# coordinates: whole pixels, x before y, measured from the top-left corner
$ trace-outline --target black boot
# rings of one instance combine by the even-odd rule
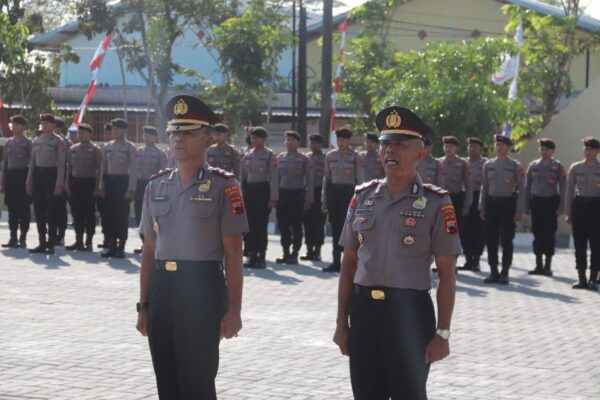
[[[108,249],[106,252],[102,253],[101,252],[101,257],[104,258],[114,257],[117,251],[117,247],[115,242],[109,242],[105,247],[109,248]]]
[[[114,258],[125,258],[125,250],[124,252],[125,245],[125,241],[120,241],[118,245],[117,249],[115,253]]]
[[[498,283],[505,285],[507,285],[509,282],[509,268],[511,267],[503,267],[499,277]]]
[[[491,271],[490,275],[486,278],[484,279],[484,283],[487,284],[491,284],[498,283],[499,279],[499,275],[498,268],[497,266],[490,266],[491,270]]]
[[[84,248],[83,242],[79,241],[77,241],[73,244],[65,247],[65,249],[70,251],[75,250],[83,250]]]
[[[86,238],[85,245],[81,250],[84,251],[89,251],[89,252],[93,251],[93,235],[89,235],[89,233]]]
[[[464,265],[457,267],[457,270],[462,270],[471,271],[472,269],[472,256],[470,255],[465,254],[465,258],[466,260]]]
[[[321,247],[320,245],[316,245],[313,254],[313,261],[321,261]]]
[[[479,272],[480,270],[480,256],[478,255],[474,255],[476,256],[472,256],[472,271],[475,272]]]
[[[255,268],[261,269],[265,269],[267,266],[266,261],[265,252],[259,252],[257,258],[256,265],[255,263]]]
[[[294,265],[298,264],[298,252],[297,250],[293,250],[292,252],[287,258],[285,262],[285,263],[290,265]]]
[[[30,249],[29,250],[30,253],[43,253],[46,251],[47,245],[46,238],[40,236],[39,239],[39,244],[36,248]]]
[[[256,268],[256,263],[257,265],[258,258],[257,254],[251,251],[248,251],[248,261],[245,263],[243,263],[243,267],[246,268]]]
[[[591,290],[598,290],[598,271],[596,270],[592,270],[590,274],[590,279],[588,285],[588,289]]]
[[[553,276],[553,273],[551,269],[552,257],[554,256],[550,255],[546,255],[545,262],[543,270],[543,274],[550,277]]]
[[[544,273],[544,269],[542,255],[540,254],[541,255],[536,254],[536,264],[535,269],[528,272],[529,275],[543,275]]]
[[[2,244],[2,247],[5,248],[17,248],[19,245],[17,241],[17,236],[16,232],[11,232],[9,241],[5,244]]]
[[[341,253],[334,249],[333,259],[333,263],[332,263],[328,266],[322,269],[323,272],[340,272],[341,268]]]
[[[581,269],[578,269],[578,281],[572,284],[572,288],[575,289],[586,289],[588,288],[588,284],[585,270]]]
[[[50,254],[51,255],[55,254],[55,246],[54,241],[49,241],[46,246],[46,254]]]
[[[282,258],[278,258],[274,261],[276,261],[276,263],[281,264],[286,263],[287,259],[290,257],[289,248],[287,247],[286,246],[283,250],[283,254]]]
[[[26,248],[26,243],[27,231],[22,231],[19,238],[19,247],[22,248]]]
[[[307,251],[306,255],[302,256],[300,256],[300,260],[311,261],[313,260],[314,254],[313,247],[308,245],[307,246]]]

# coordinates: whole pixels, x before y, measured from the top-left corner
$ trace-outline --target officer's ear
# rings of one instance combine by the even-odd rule
[[[418,149],[416,161],[420,161],[426,158],[428,154],[428,150],[425,148],[424,143],[422,140],[418,140]]]

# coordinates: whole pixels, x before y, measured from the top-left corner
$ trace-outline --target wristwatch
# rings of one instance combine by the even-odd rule
[[[147,308],[148,306],[148,302],[140,302],[136,303],[136,309],[138,313],[144,308]]]
[[[436,332],[436,334],[445,340],[448,340],[450,336],[450,330],[446,329],[437,329]]]

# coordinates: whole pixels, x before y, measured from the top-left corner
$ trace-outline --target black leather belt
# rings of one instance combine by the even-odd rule
[[[356,284],[354,286],[354,293],[364,297],[367,297],[371,299],[380,301],[398,298],[406,298],[407,296],[422,295],[428,295],[428,290],[422,290],[398,288],[379,287],[363,286]]]
[[[187,260],[183,261],[179,260],[177,261],[159,260],[155,260],[155,270],[165,271],[172,272],[182,271],[190,269],[213,268],[222,269],[222,261],[193,261]]]

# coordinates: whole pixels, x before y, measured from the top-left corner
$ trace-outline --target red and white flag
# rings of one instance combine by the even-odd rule
[[[339,62],[336,70],[336,74],[334,82],[334,89],[332,95],[332,104],[330,126],[330,134],[329,147],[333,149],[337,147],[337,138],[335,134],[336,126],[335,116],[336,110],[336,105],[337,95],[340,91],[341,87],[341,74],[343,65],[344,51],[345,45],[346,29],[348,22],[348,17],[337,27],[341,34],[341,40],[339,52],[338,56]]]

